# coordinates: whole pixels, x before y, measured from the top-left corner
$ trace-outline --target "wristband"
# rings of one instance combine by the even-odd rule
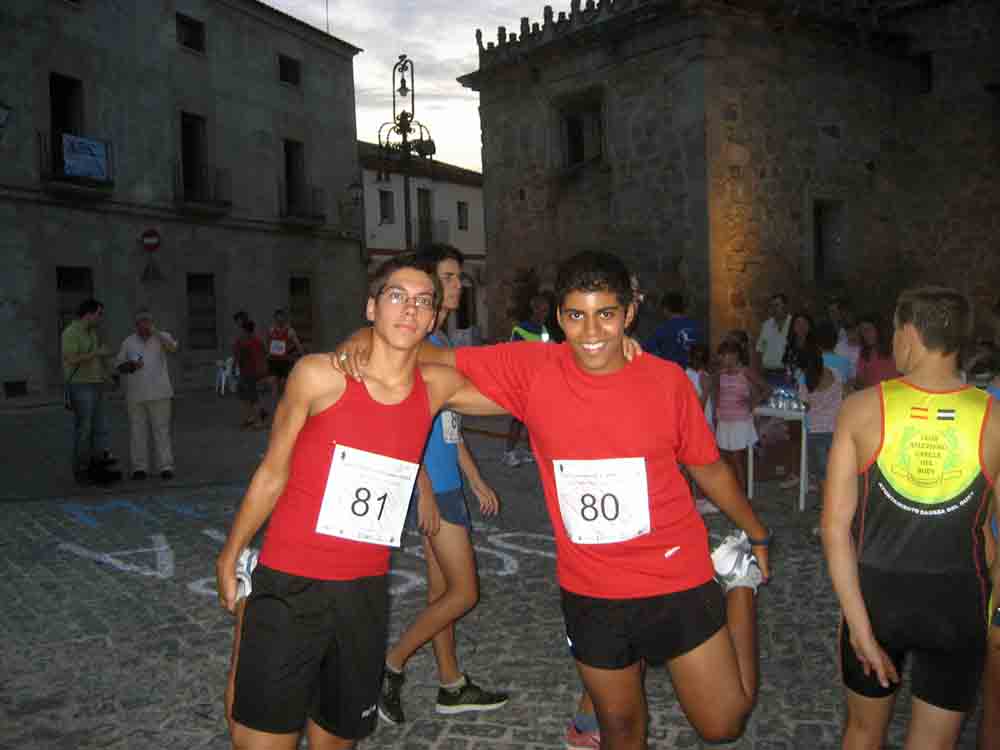
[[[772,531],[768,528],[766,535],[763,539],[754,539],[748,536],[747,535],[747,540],[751,546],[759,546],[768,547],[772,541],[773,535]]]

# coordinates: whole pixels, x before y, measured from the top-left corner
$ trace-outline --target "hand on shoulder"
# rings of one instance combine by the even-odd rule
[[[344,374],[331,366],[329,356],[325,354],[307,354],[300,358],[293,367],[288,379],[286,392],[296,399],[310,402],[318,398],[331,397],[335,399],[342,395],[346,387],[346,378]]]

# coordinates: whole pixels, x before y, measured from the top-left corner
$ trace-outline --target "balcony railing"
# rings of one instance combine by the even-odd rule
[[[185,165],[182,161],[176,161],[175,166],[175,174],[174,187],[175,203],[180,210],[196,213],[221,214],[227,213],[232,208],[231,189],[231,170],[206,165],[198,166]]]
[[[94,197],[108,197],[114,188],[114,169],[113,146],[111,141],[68,133],[48,133],[39,131],[37,135],[38,140],[39,168],[41,179],[46,188],[53,192],[61,192]]]
[[[325,191],[321,188],[303,183],[297,184],[290,184],[279,181],[279,215],[282,221],[294,224],[313,226],[325,223],[326,217]]]

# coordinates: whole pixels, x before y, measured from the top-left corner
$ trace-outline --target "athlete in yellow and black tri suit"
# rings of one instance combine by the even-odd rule
[[[931,747],[954,747],[965,713],[974,707],[984,664],[991,579],[985,549],[992,483],[1000,468],[1000,420],[989,395],[963,383],[958,374],[958,355],[972,328],[971,306],[963,295],[950,289],[928,288],[906,292],[900,298],[895,315],[894,356],[902,377],[859,392],[846,401],[839,416],[830,456],[823,514],[823,538],[829,569],[844,614],[840,640],[842,677],[847,690],[848,714],[843,747],[880,747],[892,712],[894,696],[906,656],[912,679],[913,705],[909,733]]]

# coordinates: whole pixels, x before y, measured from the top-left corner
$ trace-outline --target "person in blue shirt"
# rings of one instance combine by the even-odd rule
[[[428,575],[428,605],[387,652],[378,712],[384,720],[397,725],[405,720],[401,699],[405,665],[411,656],[430,640],[433,646],[440,684],[436,705],[436,713],[451,714],[499,709],[509,701],[506,693],[484,689],[473,683],[459,668],[455,638],[455,623],[476,605],[479,593],[475,558],[470,537],[471,523],[463,489],[462,474],[477,498],[483,515],[495,515],[500,504],[496,493],[483,479],[472,455],[462,438],[460,415],[446,410],[436,416],[426,447],[407,526],[412,529],[417,527],[419,505],[420,528],[429,530],[422,540]],[[462,291],[461,275],[464,258],[460,251],[448,245],[434,245],[420,256],[434,266],[443,288],[443,299],[435,330],[428,338],[436,345],[451,347],[444,327],[450,314],[459,307]]]
[[[551,312],[551,307],[548,297],[540,293],[531,298],[531,318],[518,323],[513,328],[510,341],[521,341],[548,342],[553,339],[546,324]],[[518,450],[518,443],[527,439],[527,431],[522,422],[512,417],[509,426],[505,449],[501,461],[505,466],[513,468],[525,463],[534,463],[534,458],[530,449]]]
[[[814,339],[822,353],[823,365],[836,373],[842,384],[847,384],[851,382],[851,364],[849,359],[835,352],[838,340],[838,332],[833,321],[824,321],[817,325]]]
[[[663,304],[666,319],[647,340],[642,342],[643,350],[676,363],[683,369],[688,366],[688,354],[692,345],[705,343],[702,323],[687,316],[685,299],[680,293],[672,292],[664,295]]]

